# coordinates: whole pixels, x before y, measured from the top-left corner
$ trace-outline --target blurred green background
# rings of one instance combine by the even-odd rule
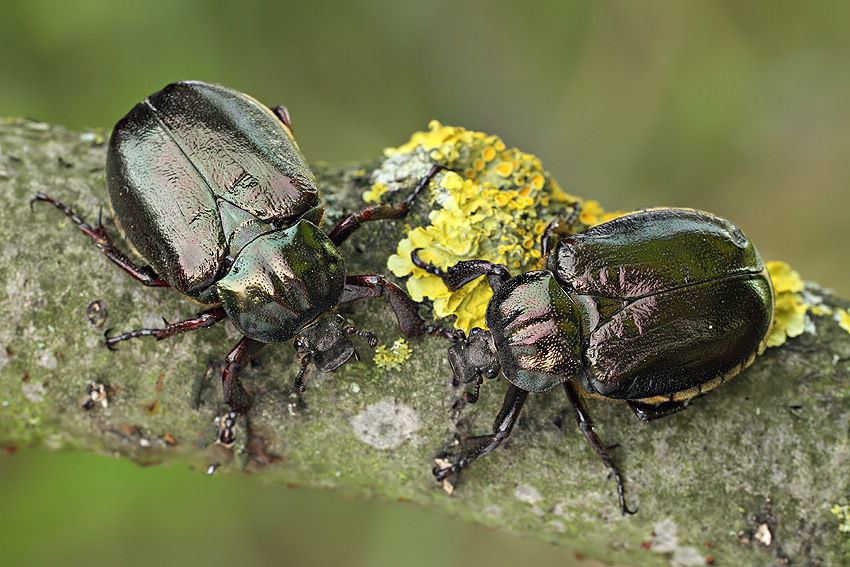
[[[850,235],[850,32],[850,3],[779,0],[746,2],[472,1],[251,2],[152,0],[136,2],[30,0],[0,4],[0,116],[26,116],[75,128],[111,126],[138,101],[171,81],[190,78],[222,83],[248,93],[269,105],[286,104],[292,113],[295,133],[307,160],[340,163],[375,158],[385,146],[398,145],[432,119],[500,135],[507,144],[538,155],[567,191],[600,201],[609,210],[667,205],[700,208],[734,220],[755,242],[766,259],[787,259],[805,277],[850,297],[845,247]],[[198,563],[271,562],[298,565],[463,565],[479,559],[495,567],[527,562],[566,565],[571,552],[461,525],[399,503],[348,502],[328,493],[295,490],[170,468],[143,469],[104,457],[21,452],[0,457],[0,556],[15,564]]]

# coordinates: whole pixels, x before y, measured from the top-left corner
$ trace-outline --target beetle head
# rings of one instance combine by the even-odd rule
[[[329,312],[325,312],[309,325],[301,329],[295,336],[295,346],[299,354],[309,354],[312,361],[321,372],[329,372],[338,368],[355,354],[355,349],[348,337],[343,330],[344,320],[340,315]]]
[[[467,383],[480,382],[480,377],[489,378],[494,378],[500,374],[500,364],[496,352],[491,333],[480,328],[473,328],[468,338],[457,343],[448,349],[448,358],[453,372],[455,383]]]

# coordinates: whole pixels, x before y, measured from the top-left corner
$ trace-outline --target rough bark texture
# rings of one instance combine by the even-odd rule
[[[560,389],[531,397],[510,439],[492,454],[468,467],[451,497],[432,478],[433,457],[455,434],[488,433],[503,395],[504,381],[485,384],[478,404],[457,404],[461,392],[451,387],[444,340],[429,336],[409,340],[414,355],[398,371],[378,369],[365,342],[356,344],[363,358],[329,375],[307,370],[306,406],[297,416],[287,412],[286,399],[298,366],[291,345],[268,346],[241,378],[255,398],[255,406],[236,432],[242,441],[233,452],[209,444],[217,434],[216,416],[223,414],[219,363],[240,337],[229,323],[159,342],[143,339],[126,342],[114,353],[101,346],[105,328],[126,331],[194,315],[199,307],[171,289],[146,289],[117,269],[56,209],[40,202],[30,211],[29,200],[37,189],[60,198],[93,223],[100,207],[107,207],[103,170],[106,132],[74,132],[22,119],[0,123],[0,190],[3,196],[2,235],[0,359],[0,446],[34,446],[123,455],[139,463],[178,462],[195,466],[201,475],[213,461],[221,463],[220,473],[251,475],[275,482],[328,488],[351,496],[403,499],[449,515],[542,540],[562,543],[579,553],[617,563],[649,565],[702,565],[712,555],[718,565],[838,565],[850,563],[850,535],[830,508],[850,501],[850,336],[831,319],[813,317],[809,332],[763,354],[747,372],[695,402],[685,411],[649,424],[639,423],[624,404],[588,402],[600,436],[609,444],[626,480],[627,499],[640,513],[623,518],[618,511],[614,481],[578,431]],[[362,228],[341,248],[351,273],[384,271],[386,255],[394,251],[404,222],[389,221]],[[328,203],[328,224],[359,206],[370,166],[345,168],[315,167]],[[384,345],[400,337],[387,301],[364,301],[341,312],[360,328],[374,331]],[[89,381],[107,383],[112,391],[107,407],[80,408]],[[106,309],[105,323],[87,317],[86,306],[97,298]],[[814,288],[827,305],[847,307],[848,302]],[[107,209],[104,214],[107,229],[116,234]],[[425,203],[419,203],[413,214],[425,216]]]

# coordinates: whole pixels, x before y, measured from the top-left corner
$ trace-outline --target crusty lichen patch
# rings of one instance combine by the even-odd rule
[[[778,346],[784,343],[787,338],[792,338],[801,335],[805,328],[805,316],[808,306],[803,302],[801,293],[804,288],[804,283],[798,272],[792,269],[787,263],[780,261],[768,261],[766,265],[774,285],[775,299],[775,310],[774,321],[770,336],[767,343],[768,347]]]
[[[357,437],[361,441],[378,449],[390,449],[398,447],[407,441],[415,440],[420,427],[420,419],[418,413],[411,407],[391,399],[385,398],[374,404],[368,406],[349,421]]]
[[[579,230],[616,216],[605,213],[596,202],[583,200],[566,194],[543,168],[538,158],[514,148],[508,148],[499,137],[441,124],[432,120],[428,131],[415,133],[407,144],[384,151],[389,156],[383,167],[375,172],[373,187],[363,195],[366,201],[377,201],[388,188],[387,172],[402,169],[404,160],[437,163],[449,168],[431,184],[430,199],[434,208],[429,216],[431,224],[411,228],[388,261],[388,268],[399,277],[411,275],[407,282],[408,291],[415,302],[430,298],[437,317],[456,317],[455,327],[468,331],[475,326],[484,327],[484,313],[492,293],[484,277],[451,293],[439,278],[413,266],[410,256],[413,249],[421,249],[419,256],[443,269],[464,260],[480,259],[504,265],[517,273],[537,268],[540,258],[539,239],[552,216],[551,210],[569,214],[577,204],[582,208],[575,228]]]
[[[405,339],[400,339],[395,341],[389,347],[386,345],[381,345],[377,347],[373,360],[378,367],[390,370],[400,370],[402,365],[410,358],[412,351]]]
[[[830,317],[846,332],[850,333],[850,314],[846,309],[839,307],[833,309],[816,300],[812,301],[813,294],[806,292],[806,285],[798,272],[782,261],[769,261],[766,265],[773,281],[775,293],[775,320],[767,346],[772,347],[782,345],[787,338],[793,338],[814,327],[811,323],[807,324],[807,316]]]

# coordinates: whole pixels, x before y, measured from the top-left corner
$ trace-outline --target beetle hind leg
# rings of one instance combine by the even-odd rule
[[[616,481],[617,485],[619,505],[622,515],[637,513],[637,509],[631,510],[626,506],[624,485],[622,476],[612,459],[607,449],[593,429],[593,422],[583,405],[580,399],[576,387],[569,381],[564,383],[564,387],[568,398],[573,408],[575,417],[580,429],[593,449],[611,471]]]
[[[166,323],[166,326],[160,329],[139,329],[111,337],[105,335],[105,344],[110,350],[114,349],[117,343],[134,338],[149,336],[155,337],[158,341],[174,335],[199,329],[211,326],[227,317],[225,310],[221,307],[216,307],[200,313],[195,317],[172,323]],[[111,329],[106,331],[107,335]]]
[[[89,237],[103,254],[136,280],[149,287],[169,287],[168,283],[157,275],[150,266],[137,267],[123,252],[116,248],[101,223],[101,218],[99,213],[97,224],[93,227],[88,224],[71,209],[59,201],[54,199],[42,192],[37,192],[30,202],[31,206],[35,201],[44,201],[52,204],[68,216],[85,235]]]
[[[670,401],[654,404],[632,400],[626,400],[638,419],[642,421],[646,422],[665,417],[683,410],[687,405],[685,401]]]
[[[436,467],[432,470],[438,481],[442,481],[452,474],[458,473],[471,462],[485,455],[497,447],[502,441],[508,437],[518,417],[527,396],[528,392],[510,384],[507,390],[503,404],[494,423],[493,434],[484,436],[468,437],[458,443],[454,443],[448,447],[435,458]]]

